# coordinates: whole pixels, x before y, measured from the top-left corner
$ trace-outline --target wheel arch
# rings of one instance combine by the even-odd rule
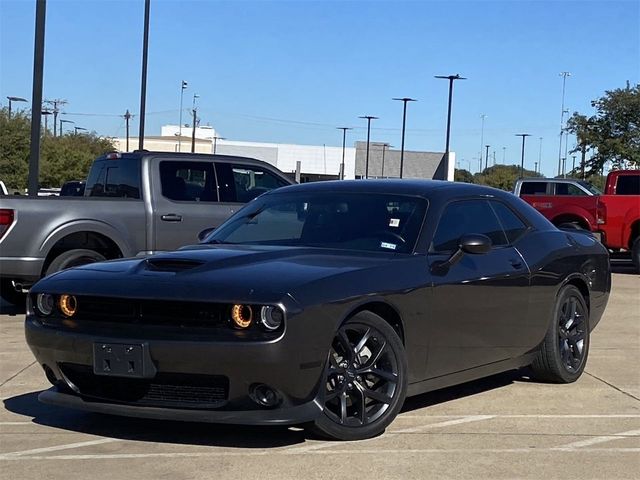
[[[629,250],[632,248],[635,240],[640,237],[640,219],[636,219],[630,226],[628,240],[628,246]]]
[[[576,274],[569,277],[563,283],[558,291],[558,294],[562,288],[567,285],[571,285],[576,287],[582,295],[585,301],[588,311],[590,311],[590,292],[587,280],[580,275]]]
[[[402,318],[397,309],[388,303],[380,300],[376,300],[359,305],[350,311],[345,317],[341,323],[343,323],[359,313],[365,311],[369,311],[377,315],[390,325],[398,335],[403,345],[406,345],[405,338],[405,330]]]
[[[575,213],[563,213],[554,217],[551,221],[556,227],[565,223],[576,223],[585,230],[591,231],[591,226],[589,220],[583,216],[579,214]]]

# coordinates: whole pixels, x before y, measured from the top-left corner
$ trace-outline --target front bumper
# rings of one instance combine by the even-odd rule
[[[321,415],[320,386],[331,335],[318,332],[298,322],[290,322],[284,334],[277,340],[269,342],[218,342],[208,339],[157,337],[140,332],[136,335],[83,333],[43,325],[34,315],[28,315],[25,324],[26,340],[38,362],[49,372],[48,377],[57,385],[42,393],[39,398],[44,403],[97,412],[137,417],[220,423],[230,423],[260,425],[269,424],[296,424],[310,421]],[[175,378],[224,378],[226,391],[221,401],[201,405],[191,399],[184,406],[173,398],[171,403],[140,401],[129,398],[117,398],[71,388],[67,366],[84,369],[98,386],[118,377],[93,375],[94,343],[145,344],[157,379],[163,375]],[[265,407],[255,400],[252,389],[256,384],[265,385],[277,393],[279,401],[275,406]],[[135,385],[136,378],[123,385]],[[143,380],[154,382],[153,377]]]

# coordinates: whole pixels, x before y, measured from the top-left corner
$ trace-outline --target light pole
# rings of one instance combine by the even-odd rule
[[[486,150],[485,163],[485,171],[488,167],[489,155],[489,151],[490,145],[485,145]]]
[[[393,100],[398,101],[403,101],[403,116],[402,125],[401,142],[400,165],[400,178],[403,178],[404,149],[405,139],[406,115],[407,107],[407,103],[410,102],[416,101],[418,100],[407,97],[401,98],[393,98]]]
[[[572,176],[575,177],[575,163],[576,157],[574,154],[572,157],[573,162],[572,163]]]
[[[139,144],[138,149],[143,151],[144,147],[145,124],[146,114],[146,100],[147,78],[148,53],[149,33],[150,4],[150,0],[145,0],[143,42],[142,62],[141,79],[141,90],[139,132]]]
[[[87,129],[86,128],[74,126],[74,134],[77,135],[78,133],[78,131],[87,131]]]
[[[524,168],[525,148],[525,143],[526,137],[531,136],[531,135],[527,133],[524,133],[520,134],[515,134],[515,136],[521,136],[522,138],[522,144],[521,161],[520,174],[520,178],[523,178],[524,172]]]
[[[558,175],[562,174],[561,173],[561,168],[562,146],[562,139],[564,127],[564,121],[565,107],[564,109],[565,94],[566,80],[568,76],[571,76],[571,73],[566,71],[558,74],[563,77],[562,90],[561,112],[560,133],[559,153],[558,158]]]
[[[129,152],[129,126],[130,120],[133,116],[133,114],[132,116],[127,108],[126,112],[123,117],[124,117],[126,125],[126,151]]]
[[[47,121],[48,116],[53,114],[53,112],[48,110],[42,110],[40,114],[44,116],[45,123],[44,126],[44,136],[47,136],[48,132],[48,119]]]
[[[480,115],[481,121],[481,138],[480,159],[480,168],[479,173],[481,173],[482,169],[482,151],[484,143],[484,126],[487,115],[483,114]]]
[[[59,136],[62,137],[63,133],[63,123],[70,123],[72,124],[76,122],[70,120],[60,119],[59,122]]]
[[[447,79],[449,82],[448,109],[447,124],[446,135],[445,158],[445,176],[448,176],[449,166],[450,138],[451,114],[452,110],[452,106],[453,84],[455,80],[465,80],[466,78],[456,74],[457,75],[441,76],[435,76],[435,78],[442,79]]]
[[[5,97],[9,100],[8,111],[8,116],[9,120],[11,118],[12,106],[12,102],[27,102],[27,100],[21,97],[11,96],[9,96]]]
[[[192,128],[191,153],[195,153],[195,146],[196,130],[197,116],[196,99],[200,97],[197,93],[193,95],[192,108],[193,121]]]
[[[502,147],[503,151],[503,165],[507,164],[506,163],[506,146],[504,146]]]
[[[382,146],[382,163],[381,174],[381,178],[384,178],[384,174],[385,156],[385,152],[386,148],[390,148],[392,147],[391,145],[387,143],[383,143]]]
[[[343,134],[342,137],[342,160],[340,168],[340,172],[339,179],[342,180],[344,179],[345,158],[346,140],[346,134],[347,130],[351,130],[353,128],[347,127],[337,127],[337,129],[342,130]]]
[[[187,87],[188,86],[188,82],[183,80],[181,81],[180,104],[179,119],[178,148],[178,152],[182,151],[181,150],[181,138],[182,125],[183,103],[183,99],[184,91]]]
[[[39,171],[41,128],[41,116],[33,113],[34,107],[41,111],[42,105],[44,59],[46,15],[46,0],[36,0],[35,24],[32,93],[31,100],[32,110],[30,136],[28,184],[28,192],[29,196],[37,196],[39,188]]]
[[[541,171],[541,163],[542,151],[542,147],[543,137],[539,137],[540,144],[539,149],[539,154],[538,165]]]
[[[217,140],[226,140],[226,138],[224,137],[215,136],[213,137],[214,143],[213,150],[213,154],[216,154],[217,144]]]
[[[367,134],[366,153],[365,174],[365,178],[368,178],[369,153],[370,141],[370,130],[371,120],[378,119],[378,117],[367,115],[363,116],[358,117],[367,120]]]

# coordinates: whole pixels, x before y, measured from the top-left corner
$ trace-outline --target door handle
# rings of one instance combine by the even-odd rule
[[[521,260],[517,259],[510,259],[509,261],[513,268],[517,269],[521,268],[523,264]]]
[[[161,220],[168,222],[180,222],[182,221],[182,217],[181,215],[173,214],[166,214],[161,216]]]

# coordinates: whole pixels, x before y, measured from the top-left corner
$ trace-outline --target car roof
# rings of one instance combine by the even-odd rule
[[[531,178],[527,178],[519,179],[520,182],[547,182],[568,183],[579,183],[580,181],[579,179],[571,178],[545,178],[533,177]]]

